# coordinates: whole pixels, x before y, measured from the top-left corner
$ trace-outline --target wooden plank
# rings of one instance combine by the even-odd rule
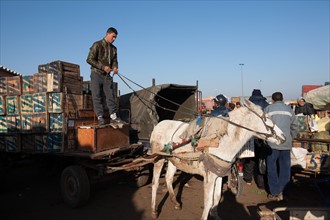
[[[28,94],[26,95],[21,95],[20,98],[20,113],[23,114],[29,113],[33,113],[33,96],[32,94]]]
[[[19,96],[6,96],[6,111],[7,115],[18,115],[20,113],[19,102],[20,99]]]
[[[0,95],[0,115],[5,115],[6,113],[6,96],[4,96]]]
[[[7,95],[7,77],[0,77],[0,95]]]

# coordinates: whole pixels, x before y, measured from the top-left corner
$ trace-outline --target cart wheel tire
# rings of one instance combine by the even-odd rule
[[[238,171],[237,167],[234,164],[231,169],[231,171],[228,177],[228,186],[233,194],[237,197],[239,197],[241,195],[242,191],[242,187],[243,177]]]
[[[152,170],[150,165],[148,165],[143,167],[138,171],[136,173],[135,181],[136,187],[141,187],[146,185],[150,182],[152,173],[151,170]]]
[[[82,167],[77,165],[73,165],[68,167],[63,170],[61,177],[61,191],[64,202],[70,206],[70,207],[75,208],[79,207],[83,205],[88,201],[90,194],[90,184],[88,176],[85,169]]]

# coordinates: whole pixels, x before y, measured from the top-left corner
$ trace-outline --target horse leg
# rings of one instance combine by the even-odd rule
[[[211,209],[212,213],[217,210],[214,208],[217,206],[221,196],[222,180],[222,178],[217,176],[213,173],[209,172],[208,175],[204,176],[204,208],[201,219],[207,219]],[[214,216],[215,218],[219,218],[218,216]]]
[[[169,160],[168,165],[168,166],[166,174],[166,181],[167,187],[171,200],[174,204],[175,209],[181,209],[181,205],[178,202],[174,193],[173,186],[173,179],[177,169]]]
[[[154,163],[153,173],[152,188],[151,211],[151,214],[152,218],[156,219],[158,215],[158,213],[156,207],[156,200],[157,190],[159,185],[159,181],[163,165],[164,165],[165,159],[162,159]]]
[[[212,206],[210,210],[210,216],[214,219],[220,219],[218,212],[218,205],[220,201],[222,192],[222,177],[216,177],[215,182],[214,190],[213,195],[213,202]]]

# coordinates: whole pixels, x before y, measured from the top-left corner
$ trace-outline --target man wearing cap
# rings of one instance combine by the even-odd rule
[[[298,104],[295,109],[295,113],[296,115],[300,114],[307,115],[312,115],[316,114],[315,109],[314,109],[312,104],[306,102],[304,98],[302,97],[300,97],[298,101]]]
[[[216,117],[220,115],[226,117],[228,116],[228,112],[229,112],[228,108],[226,106],[227,100],[225,96],[221,94],[220,94],[213,99],[215,104],[215,109],[211,111],[211,116],[212,116]]]
[[[117,109],[117,106],[115,102],[113,86],[113,75],[118,73],[117,48],[113,44],[118,34],[117,30],[111,26],[107,31],[106,35],[103,39],[98,41],[93,44],[88,55],[87,59],[87,63],[91,65],[91,88],[93,105],[94,111],[98,119],[98,123],[101,125],[105,123],[103,116],[102,92],[104,92],[106,99],[107,106],[109,110],[110,118],[112,122],[121,122],[116,113]]]

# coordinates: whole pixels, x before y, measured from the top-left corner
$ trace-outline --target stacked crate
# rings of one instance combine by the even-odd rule
[[[75,149],[74,132],[74,128],[67,127],[68,121],[77,119],[78,110],[83,108],[83,80],[80,74],[80,69],[79,65],[74,64],[61,61],[56,61],[38,66],[38,73],[28,76],[0,77],[0,150],[4,150],[12,152],[36,152],[40,153],[49,152],[61,152]]]

